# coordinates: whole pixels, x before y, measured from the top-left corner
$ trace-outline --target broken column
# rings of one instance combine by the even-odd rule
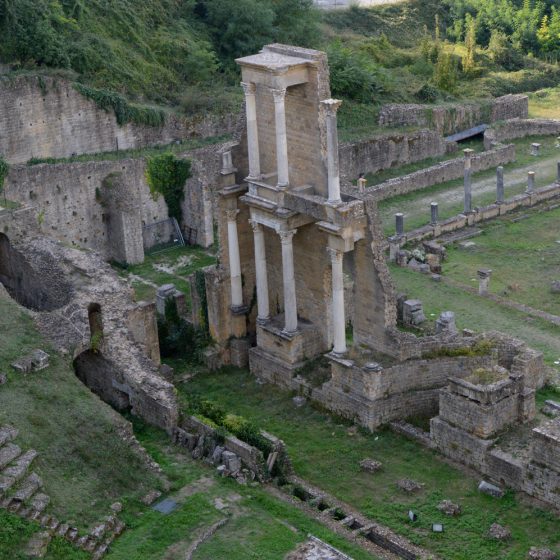
[[[263,226],[254,220],[249,220],[254,233],[255,259],[256,278],[257,300],[258,312],[257,321],[262,324],[269,320],[270,316],[267,268],[265,245]]]
[[[361,173],[359,177],[357,182],[358,184],[358,189],[360,193],[365,193],[366,183],[367,185],[367,179],[365,178],[363,173]],[[559,164],[559,170],[560,168],[560,162]],[[559,172],[559,178],[560,176],[560,170]]]
[[[241,83],[245,94],[246,110],[247,131],[249,170],[249,177],[255,179],[260,178],[260,161],[259,148],[255,92],[256,94],[256,85],[253,83],[245,83]]]
[[[293,257],[293,237],[297,230],[289,230],[285,231],[279,230],[278,234],[281,240],[282,254],[283,284],[285,321],[284,332],[290,334],[297,332],[298,326],[296,292]]]
[[[423,310],[423,306],[421,300],[406,300],[403,304],[403,322],[405,325],[418,326],[426,320]]]
[[[333,353],[340,355],[346,353],[347,349],[346,345],[344,295],[343,260],[344,252],[328,247],[327,250],[330,256],[332,265],[332,313],[334,336],[334,342]]]
[[[504,204],[504,169],[502,165],[497,168],[497,188],[496,193],[497,191],[496,202],[498,204]]]
[[[438,223],[439,219],[439,214],[438,203],[436,202],[432,202],[430,206],[431,214],[431,224],[434,225]]]
[[[289,183],[288,151],[286,127],[285,102],[286,88],[271,89],[273,95],[275,110],[276,144],[277,166],[277,187],[287,187]]]
[[[492,271],[492,270],[483,268],[485,269],[479,269],[477,272],[479,279],[479,295],[488,295],[488,287]]]
[[[464,152],[464,213],[466,214],[472,212],[472,155],[475,151],[471,149],[466,149],[462,152]]]
[[[329,99],[321,102],[326,109],[327,135],[328,174],[328,204],[341,204],[340,190],[339,159],[337,121],[337,112],[342,102],[334,99]]]
[[[455,322],[455,313],[451,311],[443,311],[440,315],[436,322],[436,334],[457,334],[457,330]]]
[[[235,312],[243,309],[242,280],[238,237],[237,224],[237,216],[240,210],[234,209],[226,210],[228,237],[228,246],[231,290],[231,309]]]
[[[175,297],[176,288],[174,284],[166,284],[157,288],[156,301],[156,309],[157,313],[160,317],[165,318],[166,314],[166,302],[171,299]]]
[[[395,218],[396,236],[402,236],[404,233],[404,214],[400,213],[395,213]]]
[[[222,153],[222,164],[221,175],[227,175],[236,171],[236,169],[233,165],[232,154],[233,153],[229,150]]]
[[[532,143],[531,146],[531,155],[534,156],[539,156],[541,144],[539,143]]]
[[[528,171],[528,178],[526,192],[531,194],[534,190],[535,186],[535,173],[534,171],[530,171],[529,173]]]

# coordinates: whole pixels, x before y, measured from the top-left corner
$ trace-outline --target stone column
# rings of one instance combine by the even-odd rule
[[[472,162],[471,158],[474,151],[471,149],[465,149],[464,152],[464,213],[466,214],[472,212],[472,169]]]
[[[535,173],[534,171],[530,171],[529,173],[528,171],[528,179],[526,192],[530,194],[531,193],[533,193],[535,186]]]
[[[329,247],[327,250],[330,255],[332,266],[332,309],[334,333],[334,345],[333,352],[338,355],[342,355],[346,353],[347,349],[346,344],[346,336],[345,329],[346,323],[345,318],[344,295],[343,260],[344,252]]]
[[[232,155],[231,151],[227,151],[222,153],[222,166],[221,173],[224,174],[228,174],[232,173],[236,171],[235,167],[233,166]]]
[[[285,187],[289,185],[288,149],[287,142],[285,107],[285,102],[286,88],[280,89],[271,89],[273,95],[275,108],[276,145],[277,161],[278,187]]]
[[[342,102],[339,100],[329,99],[321,102],[326,109],[327,123],[327,143],[328,165],[328,203],[333,204],[337,204],[341,203],[340,190],[339,161],[337,122],[337,112]]]
[[[496,191],[497,193],[496,200],[497,204],[504,204],[504,168],[500,165],[497,169],[497,187]]]
[[[432,202],[430,206],[431,212],[431,224],[434,225],[438,223],[439,221],[439,210],[438,203],[436,202]]]
[[[404,233],[404,214],[400,213],[396,213],[395,215],[395,219],[396,235],[401,237]]]
[[[263,226],[254,220],[249,220],[254,233],[255,260],[258,313],[257,321],[262,324],[270,319],[268,282],[266,256]]]
[[[231,291],[231,307],[233,311],[240,310],[243,306],[242,283],[237,224],[237,216],[240,210],[234,209],[226,211],[228,231],[228,245],[230,273]]]
[[[488,287],[492,271],[493,270],[487,269],[479,269],[477,272],[479,279],[479,295],[486,295],[488,292]]]
[[[241,82],[245,95],[247,128],[248,151],[249,167],[249,177],[255,179],[260,178],[260,159],[257,120],[256,105],[256,87],[254,83],[247,83]]]
[[[293,255],[293,248],[292,239],[297,230],[289,230],[285,231],[278,231],[281,240],[282,252],[283,282],[285,322],[284,332],[290,334],[295,333],[298,328],[296,288],[295,281]]]
[[[541,144],[539,143],[532,143],[531,146],[531,155],[534,156],[539,156],[540,152]]]

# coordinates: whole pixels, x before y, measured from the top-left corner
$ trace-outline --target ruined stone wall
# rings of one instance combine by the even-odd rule
[[[231,133],[235,129],[238,116],[229,114],[222,117],[180,117],[170,113],[163,127],[150,127],[131,123],[121,126],[117,124],[115,114],[98,108],[95,102],[78,93],[70,82],[60,78],[19,76],[0,79],[0,95],[2,102],[0,109],[0,151],[9,163],[23,163],[32,158],[65,158],[73,154],[92,153],[142,147],[159,144],[166,144],[189,137],[207,137]]]
[[[438,105],[406,104],[392,104],[384,105],[380,111],[379,122],[380,126],[395,127],[407,126],[428,127],[433,128],[443,135],[450,135],[479,125],[507,119],[519,118],[524,119],[528,117],[528,96],[520,94],[521,95],[508,95],[484,102],[476,103]]]
[[[484,138],[484,143],[485,149],[489,149],[497,142],[502,142],[518,138],[523,138],[529,136],[552,135],[558,136],[560,133],[560,120],[548,119],[513,119],[498,123],[485,131]]]
[[[357,179],[360,173],[374,173],[378,171],[442,155],[448,151],[448,145],[437,131],[430,130],[422,130],[417,132],[403,133],[398,132],[380,135],[367,139],[341,145],[339,151],[341,176],[353,182]]]
[[[388,180],[366,190],[366,197],[374,197],[378,201],[423,189],[430,186],[463,177],[464,171],[464,157],[458,157],[415,172],[407,175]],[[499,146],[492,149],[472,156],[472,172],[476,173],[515,161],[515,146],[513,145]],[[348,190],[352,194],[356,194],[357,189],[353,188]]]

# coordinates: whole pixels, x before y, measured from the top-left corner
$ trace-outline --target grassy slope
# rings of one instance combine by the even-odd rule
[[[523,559],[531,545],[551,546],[560,551],[560,536],[557,517],[524,504],[512,494],[501,500],[494,500],[477,492],[477,480],[442,462],[435,454],[408,440],[385,431],[374,434],[361,432],[349,437],[347,423],[319,411],[308,405],[296,409],[288,393],[268,385],[258,385],[248,372],[229,369],[223,372],[201,375],[182,387],[183,392],[195,390],[220,403],[228,410],[254,420],[258,425],[282,438],[286,443],[296,471],[300,475],[358,508],[371,517],[388,525],[415,542],[432,550],[448,560],[487,560],[491,558],[514,560]],[[487,530],[494,521],[511,527],[514,538],[510,543],[502,544],[487,538]],[[410,477],[426,485],[424,490],[416,496],[408,496],[397,490],[395,482],[403,477]],[[463,514],[457,518],[442,518],[436,506],[443,499],[450,499],[463,505]],[[360,471],[359,461],[367,457],[379,460],[385,465],[380,473],[373,475]],[[445,522],[446,532],[442,535],[434,535],[429,529],[431,522]],[[418,523],[411,527],[406,516],[410,507],[420,514]]]
[[[0,371],[8,372],[9,382],[0,388],[0,424],[12,424],[21,431],[16,441],[23,449],[35,448],[40,454],[33,467],[43,479],[46,493],[51,497],[50,511],[62,520],[83,527],[91,525],[107,515],[112,502],[141,495],[158,483],[115,432],[115,413],[87,389],[76,377],[68,360],[52,352],[50,368],[25,377],[15,373],[10,367],[11,362],[35,348],[49,349],[26,313],[2,292],[0,296],[0,329],[2,340],[0,347]]]

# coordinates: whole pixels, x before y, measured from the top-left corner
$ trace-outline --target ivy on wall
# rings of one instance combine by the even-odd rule
[[[161,194],[167,203],[169,216],[175,218],[181,224],[182,214],[181,204],[184,197],[184,189],[187,179],[191,177],[191,164],[190,160],[177,158],[173,153],[166,153],[148,158],[146,170],[146,178],[151,192],[154,199]]]
[[[111,91],[91,88],[82,84],[75,83],[73,88],[85,97],[94,101],[98,107],[106,111],[113,111],[116,117],[117,123],[122,126],[127,123],[131,122],[142,125],[157,127],[162,126],[165,122],[166,116],[164,111],[160,109],[132,104],[125,99],[122,95]]]
[[[3,191],[4,183],[9,171],[9,166],[8,164],[2,156],[0,156],[0,193]]]

